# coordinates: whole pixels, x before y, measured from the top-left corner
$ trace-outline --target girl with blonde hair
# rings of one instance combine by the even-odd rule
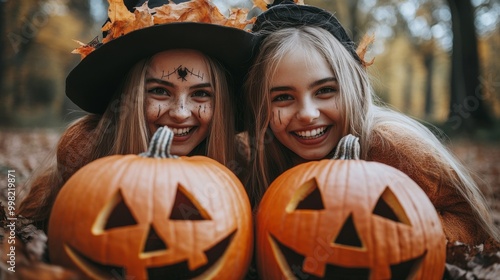
[[[450,242],[458,241],[470,244],[479,244],[490,238],[499,239],[498,230],[491,221],[486,201],[469,173],[430,130],[417,121],[385,106],[377,98],[370,84],[364,61],[356,52],[355,45],[341,25],[331,13],[315,7],[304,5],[297,5],[290,1],[284,1],[258,16],[252,30],[261,41],[245,85],[245,101],[248,106],[246,117],[251,155],[250,172],[246,185],[252,202],[256,207],[270,183],[284,171],[303,162],[331,158],[340,139],[348,133],[360,138],[361,159],[380,162],[394,167],[404,172],[425,191],[439,214],[447,238]]]

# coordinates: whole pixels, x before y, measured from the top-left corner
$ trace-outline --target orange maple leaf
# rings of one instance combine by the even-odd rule
[[[376,36],[372,35],[365,34],[361,40],[356,50],[356,52],[361,60],[363,66],[366,67],[370,66],[374,63],[374,59],[373,57],[371,61],[365,61],[365,56],[367,52],[370,45],[374,42],[375,37]]]
[[[263,11],[267,10],[267,7],[268,3],[264,0],[253,0],[254,6],[255,7],[257,7]]]
[[[72,51],[71,53],[78,54],[80,54],[82,59],[84,58],[93,51],[95,50],[95,47],[88,45],[77,40],[72,40],[76,42],[81,46]]]
[[[247,20],[248,12],[246,9],[233,9],[228,17],[225,17],[210,0],[194,0],[177,4],[170,2],[161,6],[150,9],[146,2],[141,6],[135,8],[134,12],[130,12],[123,2],[123,0],[108,0],[109,4],[108,13],[109,21],[102,27],[102,31],[107,33],[101,43],[106,43],[130,32],[157,24],[164,24],[174,22],[193,22],[208,23],[227,26],[242,29],[247,25],[255,22],[255,17]],[[94,46],[82,44],[82,46],[74,50],[73,53],[79,53],[84,57],[94,50]]]
[[[102,27],[102,31],[108,32],[106,38],[103,38],[103,43],[107,42],[122,35],[127,33],[127,27],[131,22],[135,21],[135,17],[134,13],[131,13],[125,5],[122,0],[108,0],[109,3],[108,12],[109,21]]]

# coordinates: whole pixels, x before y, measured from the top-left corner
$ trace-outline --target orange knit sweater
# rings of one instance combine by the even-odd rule
[[[432,156],[433,150],[425,143],[412,135],[409,135],[396,128],[383,127],[375,130],[368,153],[368,160],[380,162],[389,165],[398,169],[405,173],[419,185],[425,192],[434,206],[441,220],[447,240],[451,242],[458,241],[469,244],[480,244],[489,238],[488,234],[484,231],[478,223],[471,210],[471,206],[452,184],[446,169],[451,167],[445,162],[441,162]]]

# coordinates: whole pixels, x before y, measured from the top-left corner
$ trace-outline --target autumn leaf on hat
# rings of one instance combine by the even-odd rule
[[[116,38],[136,30],[153,25],[153,17],[151,14],[146,1],[142,6],[135,9],[134,13],[131,13],[124,4],[122,0],[108,0],[109,2],[108,15],[110,20],[103,26],[102,31],[107,32],[107,36],[103,39],[103,43],[106,43]]]
[[[150,9],[147,4],[147,0],[142,6],[135,8],[134,12],[130,12],[123,2],[123,0],[108,0],[109,4],[108,13],[109,21],[102,27],[102,31],[108,34],[103,38],[102,43],[106,43],[117,38],[133,31],[159,24],[166,24],[176,22],[194,22],[214,24],[236,28],[243,29],[249,24],[254,23],[255,17],[247,20],[248,10],[244,9],[232,9],[228,17],[225,17],[210,0],[193,0],[177,4],[171,2],[161,6]],[[80,54],[82,59],[91,52],[95,50],[95,46],[81,43],[77,41],[81,46],[73,51],[72,53]]]
[[[280,2],[282,1],[274,0],[253,0],[254,6],[259,8],[263,11],[265,11],[267,10],[269,5],[274,4],[279,4],[276,2]],[[293,0],[294,3],[298,5],[304,5],[304,0]]]
[[[245,9],[233,9],[227,19],[214,4],[207,0],[194,0],[174,5],[165,5],[155,8],[156,13],[154,17],[155,24],[163,24],[173,22],[193,22],[208,23],[237,28],[242,29],[247,25],[253,23],[254,19],[247,19],[248,11]]]
[[[357,53],[360,59],[362,64],[365,68],[372,65],[374,62],[374,58],[370,61],[365,60],[365,56],[367,52],[370,45],[374,42],[375,38],[375,36],[366,34],[367,35],[364,35],[359,44],[356,50]]]
[[[73,40],[77,43],[82,47],[80,47],[72,51],[72,53],[76,54],[80,54],[82,59],[90,53],[95,50],[96,47],[102,44],[101,42],[100,44],[98,37],[96,36],[92,41],[86,44],[81,42],[77,40]]]

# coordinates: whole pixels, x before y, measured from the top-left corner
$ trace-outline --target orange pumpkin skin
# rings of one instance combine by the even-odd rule
[[[445,238],[441,224],[433,205],[420,187],[405,174],[394,168],[380,163],[357,160],[322,160],[298,165],[279,176],[268,188],[258,208],[256,219],[256,255],[258,272],[263,279],[407,279],[442,279],[445,267]]]
[[[99,159],[85,166],[72,176],[60,191],[52,210],[48,229],[50,258],[53,263],[77,269],[94,279],[110,279],[119,275],[124,279],[192,279],[236,279],[244,277],[251,259],[253,242],[251,210],[244,188],[235,175],[225,167],[214,160],[201,156],[173,158],[150,158],[133,155],[116,155]]]

